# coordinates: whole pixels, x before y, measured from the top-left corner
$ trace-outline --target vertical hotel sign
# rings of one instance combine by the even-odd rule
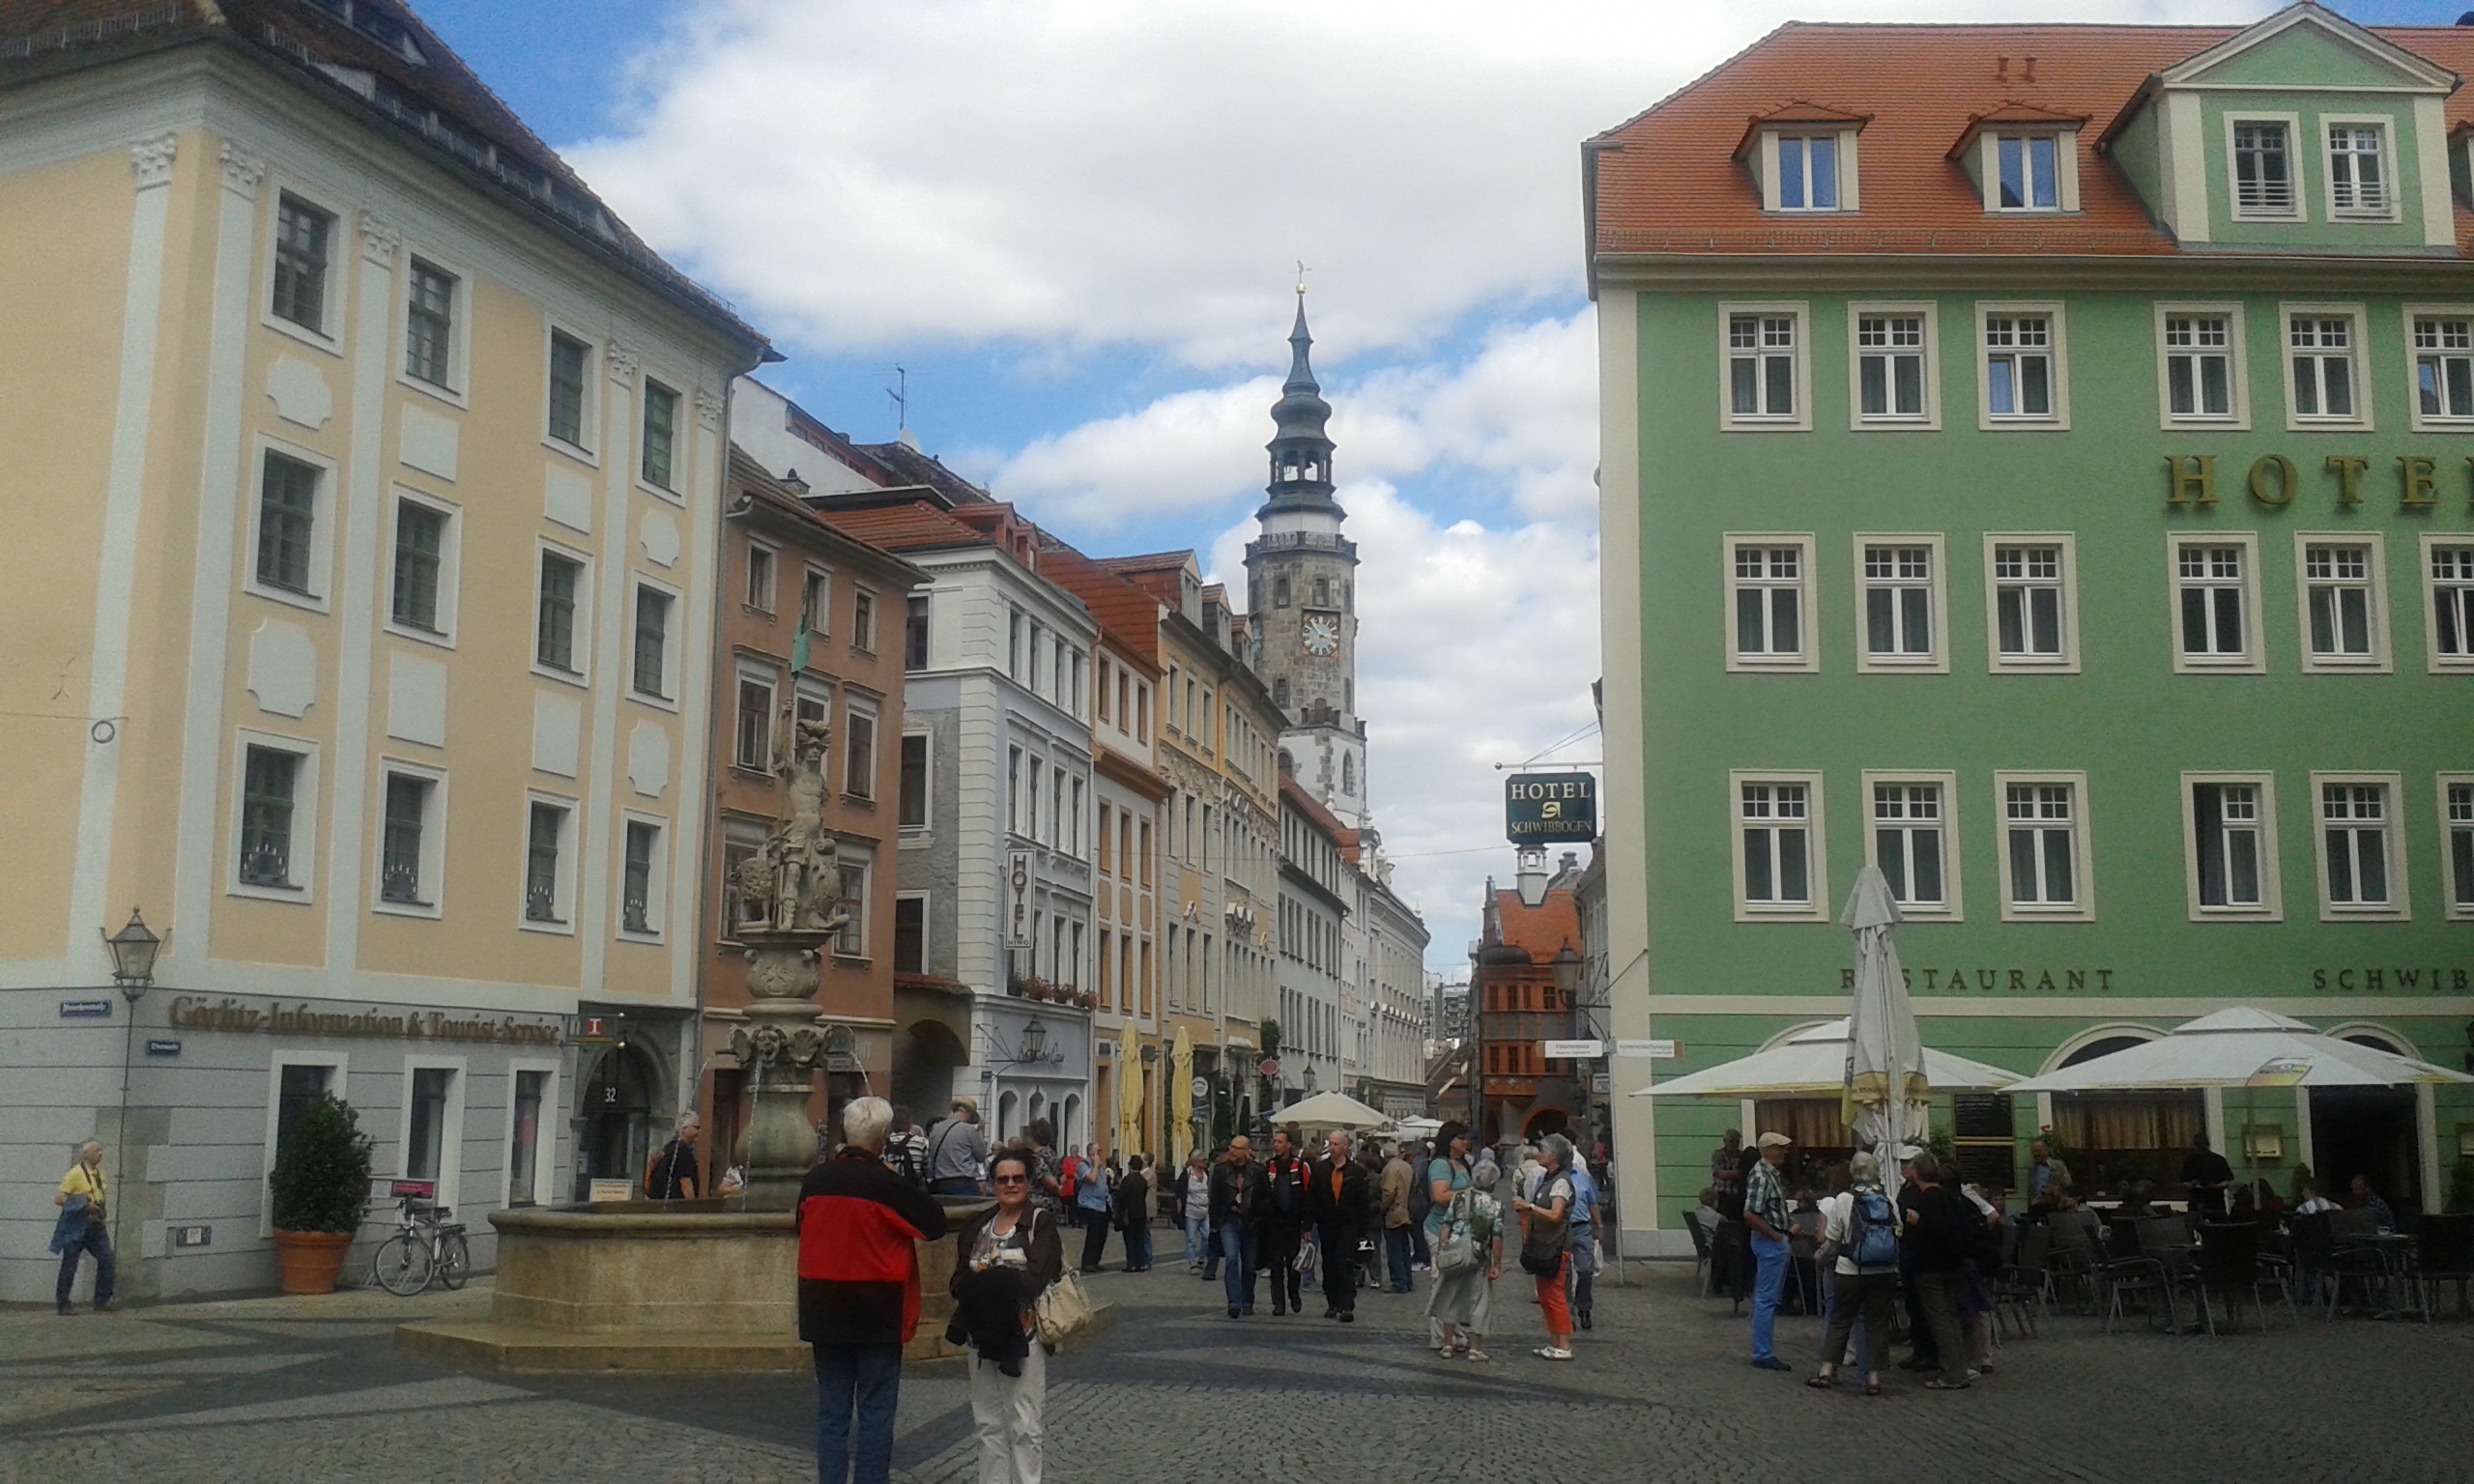
[[[1522,846],[1592,842],[1597,834],[1596,778],[1589,773],[1524,773],[1506,780],[1507,837],[1511,843]]]

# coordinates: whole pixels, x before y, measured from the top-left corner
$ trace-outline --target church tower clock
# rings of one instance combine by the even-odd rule
[[[1364,828],[1368,813],[1364,727],[1355,710],[1355,657],[1358,629],[1354,586],[1358,559],[1354,543],[1341,533],[1346,512],[1334,499],[1333,443],[1324,431],[1332,410],[1321,394],[1309,364],[1310,338],[1301,287],[1291,344],[1293,360],[1273,414],[1268,499],[1257,512],[1260,533],[1246,549],[1251,631],[1257,646],[1256,668],[1287,721],[1280,742],[1298,783],[1351,828]]]

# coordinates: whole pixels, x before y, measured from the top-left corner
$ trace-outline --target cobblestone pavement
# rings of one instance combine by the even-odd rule
[[[1856,1484],[1992,1477],[2005,1484],[2136,1484],[2181,1475],[2360,1484],[2464,1478],[2474,1325],[2315,1321],[2216,1339],[2099,1331],[2094,1320],[2054,1315],[2036,1339],[2011,1343],[1985,1384],[1962,1395],[1930,1395],[1897,1371],[1884,1399],[1804,1389],[1816,1322],[1782,1319],[1778,1343],[1798,1376],[1751,1369],[1746,1320],[1696,1296],[1688,1269],[1633,1265],[1634,1287],[1604,1288],[1574,1364],[1537,1360],[1538,1315],[1516,1274],[1498,1285],[1492,1364],[1443,1361],[1424,1347],[1421,1297],[1364,1294],[1351,1327],[1309,1316],[1227,1321],[1212,1286],[1171,1262],[1147,1274],[1092,1279],[1095,1297],[1120,1304],[1118,1327],[1050,1364],[1050,1480],[1264,1480],[1499,1481],[1536,1472],[1569,1483],[1678,1479],[1719,1484],[1814,1472]],[[561,1378],[477,1376],[393,1352],[391,1327],[406,1318],[485,1310],[485,1285],[404,1301],[377,1292],[182,1304],[63,1320],[42,1310],[0,1311],[0,1482],[35,1484],[407,1484],[411,1480],[755,1484],[812,1479],[812,1392],[803,1378]],[[902,1395],[896,1473],[913,1484],[963,1484],[975,1476],[963,1371],[953,1362],[911,1369]]]

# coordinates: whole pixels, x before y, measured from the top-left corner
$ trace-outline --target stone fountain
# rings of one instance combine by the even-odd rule
[[[819,1144],[807,1114],[814,1074],[827,1057],[827,1040],[816,1001],[824,948],[849,923],[838,907],[840,880],[834,839],[821,820],[829,730],[825,723],[795,721],[786,772],[791,782],[785,813],[772,835],[736,870],[742,917],[734,932],[748,957],[746,1023],[733,1032],[731,1053],[752,1075],[752,1110],[744,1147],[745,1211],[791,1211]]]

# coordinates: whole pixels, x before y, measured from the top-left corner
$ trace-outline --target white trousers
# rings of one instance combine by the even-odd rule
[[[968,1361],[970,1401],[978,1447],[980,1484],[1039,1484],[1042,1478],[1046,1352],[1035,1338],[1021,1364],[1020,1378],[1003,1376],[995,1363],[983,1363],[974,1350]]]

